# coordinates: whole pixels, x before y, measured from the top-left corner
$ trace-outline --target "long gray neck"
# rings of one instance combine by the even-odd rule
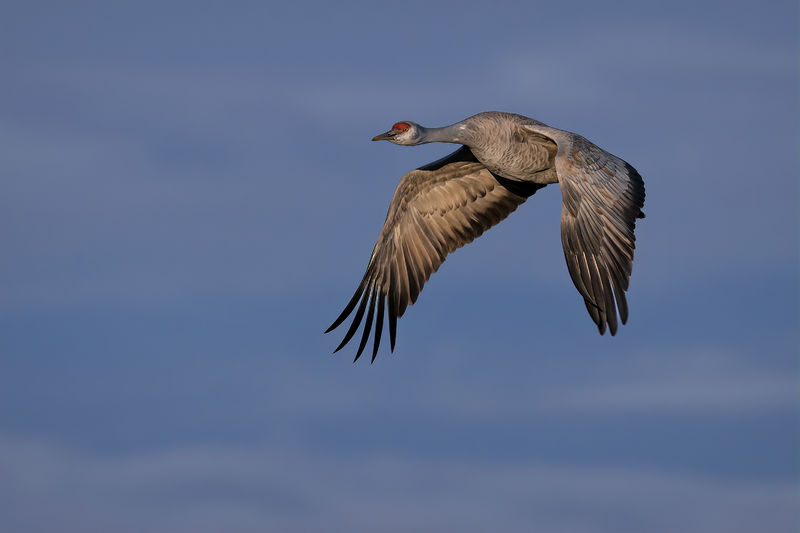
[[[440,142],[461,144],[465,144],[466,140],[466,131],[464,125],[460,122],[448,126],[437,128],[422,128],[421,143]]]

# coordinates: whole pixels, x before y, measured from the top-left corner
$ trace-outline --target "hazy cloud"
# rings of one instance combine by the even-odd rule
[[[22,441],[6,437],[0,440],[0,470],[7,485],[1,505],[7,527],[14,530],[119,531],[305,531],[486,531],[501,523],[506,531],[565,531],[586,533],[626,530],[661,532],[741,532],[765,529],[777,533],[793,531],[798,522],[797,506],[798,487],[791,483],[748,483],[697,476],[690,473],[627,468],[613,469],[527,463],[464,462],[459,460],[427,461],[400,455],[375,455],[346,459],[300,449],[262,448],[191,448],[118,456],[88,456],[42,442]]]

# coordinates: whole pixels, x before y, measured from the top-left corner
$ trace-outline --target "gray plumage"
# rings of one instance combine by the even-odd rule
[[[576,134],[553,128],[521,115],[488,111],[443,128],[426,128],[408,121],[395,124],[391,130],[374,138],[406,146],[440,141],[464,145],[449,156],[403,175],[390,204],[384,226],[374,248],[364,276],[352,299],[326,333],[338,327],[356,309],[355,317],[336,352],[349,342],[366,316],[356,359],[362,354],[375,323],[372,357],[374,362],[381,340],[385,310],[388,314],[391,351],[395,345],[397,320],[416,300],[424,284],[454,250],[472,241],[506,217],[540,188],[558,181],[562,191],[561,238],[569,273],[600,333],[618,331],[617,312],[623,325],[627,321],[628,308],[625,296],[633,262],[635,220],[643,217],[644,183],[635,168]]]

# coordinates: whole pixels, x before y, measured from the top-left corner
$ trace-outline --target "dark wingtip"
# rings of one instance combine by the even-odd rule
[[[364,325],[362,337],[360,342],[354,362],[360,357],[363,352],[370,334],[371,332],[376,301],[376,295],[374,290],[372,290],[369,299],[369,306],[366,315],[366,320]]]
[[[329,333],[335,329],[348,317],[355,307],[362,295],[366,282],[366,277],[359,285],[351,299],[337,318],[328,328],[324,333]]]
[[[376,360],[382,334],[385,302],[385,294],[380,290],[380,298],[378,304],[374,340],[373,347],[373,351],[371,359],[371,364]]]
[[[346,335],[344,338],[333,352],[333,354],[335,354],[343,348],[349,341],[352,335],[348,336]]]
[[[355,333],[361,323],[369,296],[368,292],[364,291],[359,305],[350,327],[339,345],[334,352],[335,353],[348,343]]]
[[[396,337],[396,331],[397,317],[390,310],[390,352],[392,353],[394,352]]]
[[[390,342],[390,350],[392,354],[395,346],[396,335],[397,321],[397,304],[395,300],[394,294],[390,291],[388,301],[389,324]]]

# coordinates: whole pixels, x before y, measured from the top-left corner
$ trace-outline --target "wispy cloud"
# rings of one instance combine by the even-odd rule
[[[372,368],[364,369],[373,379],[362,379],[360,369],[355,372],[329,369],[331,373],[308,373],[306,363],[298,356],[275,358],[273,364],[258,371],[251,368],[244,374],[232,366],[222,379],[238,384],[241,392],[262,412],[274,417],[317,420],[329,416],[344,416],[355,413],[380,416],[388,412],[399,416],[468,421],[472,423],[503,423],[554,416],[665,416],[714,417],[722,415],[750,415],[798,412],[800,397],[795,376],[785,368],[767,369],[747,352],[731,347],[684,346],[667,349],[638,350],[625,353],[582,354],[562,352],[528,358],[514,356],[512,361],[500,365],[481,347],[443,341],[443,345],[424,350],[406,346],[403,357],[424,356],[426,361],[417,374],[408,374],[409,368],[399,369],[384,357]],[[509,374],[504,367],[512,364],[517,371]],[[480,336],[474,340],[479,343],[490,342]],[[298,394],[297,391],[314,391],[314,394]],[[571,360],[554,364],[556,358]],[[378,404],[369,399],[380,397]]]
[[[370,455],[345,459],[300,449],[266,448],[189,448],[130,455],[90,456],[41,442],[0,438],[0,469],[4,485],[2,503],[5,527],[11,530],[152,532],[255,531],[357,532],[364,531],[487,531],[501,523],[505,531],[577,532],[581,533],[631,531],[704,533],[767,530],[777,533],[793,531],[798,524],[797,485],[783,482],[743,483],[676,472],[628,468],[578,468],[553,464],[446,461],[426,461],[402,455]]]

